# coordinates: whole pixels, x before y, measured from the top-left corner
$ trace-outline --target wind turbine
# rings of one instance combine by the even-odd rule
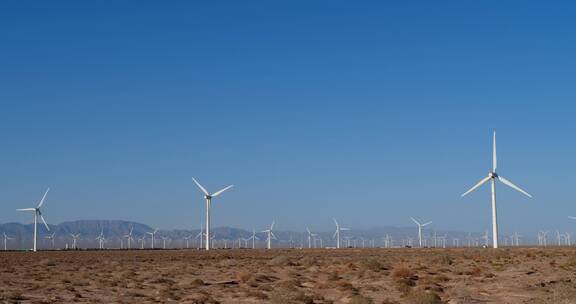
[[[167,239],[169,242],[170,238],[166,236],[162,236],[161,238],[163,241],[163,249],[166,249],[166,243]]]
[[[127,248],[130,249],[131,249],[131,240],[133,240],[132,234],[133,232],[133,226],[131,226],[128,234],[127,234],[123,236],[127,238]]]
[[[199,238],[199,248],[197,249],[201,249],[203,246],[203,240],[204,234],[203,229],[203,225],[201,222],[200,228],[201,226],[200,232],[196,235],[195,239],[198,238]]]
[[[491,182],[492,215],[493,244],[493,248],[498,248],[498,227],[497,220],[496,197],[496,180],[497,180],[517,191],[531,198],[531,195],[514,184],[512,182],[496,173],[497,165],[496,142],[496,131],[493,134],[493,155],[492,170],[488,174],[488,176],[483,179],[475,185],[462,195],[463,197],[470,193],[482,185],[489,181]]]
[[[336,230],[333,236],[333,238],[336,238],[337,244],[337,248],[340,248],[340,232],[343,231],[347,231],[351,229],[347,228],[344,228],[340,227],[336,219],[334,217],[333,220],[336,226]]]
[[[190,236],[184,237],[184,239],[186,243],[186,249],[189,249],[189,243],[190,239],[194,236],[192,235],[188,235]]]
[[[96,237],[96,241],[97,239],[99,244],[99,249],[103,249],[103,245],[105,241],[105,238],[103,234],[103,229],[102,229],[100,234]]]
[[[267,233],[267,249],[271,249],[271,244],[272,238],[277,239],[272,230],[274,230],[273,229],[275,222],[273,221],[269,229],[261,231],[263,233]]]
[[[80,236],[79,232],[78,234],[71,234],[71,236],[73,239],[73,244],[72,246],[74,250],[77,249],[77,241],[80,237]]]
[[[306,231],[307,229],[308,239],[308,248],[312,248],[312,241],[317,235],[318,234],[313,234],[309,229],[307,226]]]
[[[419,246],[421,249],[422,245],[422,228],[432,223],[431,221],[426,223],[422,224],[418,221],[411,217],[410,218],[413,222],[417,224],[418,228],[418,232]]]
[[[51,249],[54,249],[55,247],[55,232],[45,237],[46,239],[50,240],[51,244]]]
[[[148,233],[151,237],[151,248],[154,249],[155,247],[155,236],[158,231],[158,229],[157,227],[154,231],[150,232],[146,232],[147,235]]]
[[[15,238],[8,237],[6,233],[4,231],[3,233],[3,237],[4,247],[4,251],[7,251],[7,241],[10,240],[14,239]]]
[[[142,235],[142,237],[138,238],[138,243],[139,241],[141,245],[140,249],[144,249],[144,248],[146,237],[145,235]]]
[[[233,185],[230,185],[216,192],[211,194],[194,178],[192,178],[194,182],[204,195],[204,197],[206,200],[206,240],[205,245],[206,245],[205,249],[208,250],[210,249],[210,214],[211,202],[212,198],[217,196],[221,194],[225,191],[233,187]]]
[[[50,189],[48,187],[39,203],[36,208],[31,208],[17,209],[17,211],[29,211],[34,212],[34,232],[33,247],[33,251],[36,252],[37,250],[37,225],[38,217],[41,217],[40,218],[44,224],[47,230],[50,231],[49,227],[42,215],[41,210],[41,208]]]
[[[254,229],[253,228],[253,232],[251,237],[245,240],[249,241],[247,240],[252,240],[252,249],[255,249],[255,242],[258,238],[259,241],[259,239],[256,235],[256,233]]]

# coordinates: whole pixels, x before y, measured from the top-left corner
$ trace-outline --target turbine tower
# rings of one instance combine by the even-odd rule
[[[205,249],[208,250],[210,249],[210,214],[211,202],[212,198],[217,196],[221,194],[225,191],[233,187],[233,185],[230,185],[212,194],[211,194],[194,178],[192,178],[194,182],[204,195],[205,201],[206,199],[206,234]]]
[[[146,232],[147,235],[148,233],[151,237],[151,248],[154,249],[155,247],[155,236],[158,231],[158,229],[157,227],[154,231],[150,232]]]
[[[336,238],[337,244],[336,248],[340,248],[340,238],[341,240],[340,233],[342,231],[347,231],[351,229],[347,228],[344,228],[340,227],[336,219],[334,217],[333,220],[336,226],[336,230],[333,236],[333,238]]]
[[[419,247],[422,248],[422,228],[432,223],[431,221],[426,223],[422,224],[418,221],[411,217],[410,219],[415,223],[417,224],[418,228],[418,233]]]
[[[7,235],[4,231],[3,233],[3,237],[4,247],[4,251],[8,250],[7,249],[7,241],[10,240],[15,239],[8,236]]]
[[[41,217],[40,218],[44,224],[47,230],[50,231],[49,227],[42,215],[41,211],[41,207],[43,206],[45,199],[50,189],[51,188],[47,188],[47,189],[39,203],[36,208],[31,208],[17,209],[17,211],[30,211],[34,213],[34,228],[33,247],[33,251],[36,252],[37,250],[37,232],[38,234],[37,227],[38,217]]]
[[[267,233],[267,249],[271,249],[271,244],[272,238],[276,239],[276,237],[272,231],[274,226],[275,222],[273,221],[269,229],[261,231],[263,233]]]
[[[493,134],[493,155],[492,170],[488,174],[488,176],[483,179],[475,185],[462,195],[463,197],[470,193],[482,185],[490,181],[491,183],[492,214],[493,248],[498,248],[498,228],[497,219],[496,196],[496,180],[497,180],[517,191],[531,198],[532,196],[505,178],[496,173],[497,165],[496,142],[496,131]]]

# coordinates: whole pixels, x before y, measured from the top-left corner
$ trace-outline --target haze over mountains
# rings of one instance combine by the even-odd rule
[[[154,230],[154,228],[142,223],[119,220],[78,220],[65,222],[54,225],[49,225],[51,231],[47,231],[43,225],[39,225],[39,247],[46,249],[51,248],[50,240],[46,237],[55,232],[55,248],[63,248],[72,242],[71,234],[80,234],[79,248],[98,248],[96,237],[102,232],[107,240],[106,248],[120,248],[126,241],[125,237],[133,226],[133,243],[132,248],[140,248],[139,238],[145,237],[145,247],[150,248],[150,236],[146,233]],[[356,239],[359,247],[363,238],[368,246],[370,241],[374,239],[374,246],[383,246],[383,238],[387,233],[392,237],[395,246],[400,246],[403,239],[418,237],[416,227],[398,227],[387,226],[364,230],[352,230],[341,233],[343,238]],[[0,234],[4,233],[13,239],[7,241],[7,249],[27,249],[31,246],[33,234],[33,224],[11,223],[0,224]],[[190,237],[189,246],[194,248],[199,246],[196,236],[200,233],[200,229],[190,230],[175,229],[173,230],[159,230],[156,237],[156,248],[161,247],[161,237],[169,238],[167,248],[185,248],[185,237]],[[289,231],[275,230],[274,232],[278,239],[274,240],[275,246],[290,247],[308,247],[307,232],[297,231]],[[252,235],[252,231],[229,227],[216,227],[211,229],[216,241],[228,240],[230,245],[236,240],[236,248],[239,239],[246,239]],[[438,237],[447,235],[446,246],[452,245],[452,238],[458,238],[463,245],[469,232],[447,231],[428,229],[424,231],[425,238],[431,238],[435,231]],[[318,239],[322,239],[322,244],[327,247],[334,246],[333,231],[311,231],[316,234]],[[266,234],[259,232],[267,227],[260,227],[256,230],[257,240],[257,247],[263,246]],[[472,233],[472,238],[481,238],[481,233]],[[523,238],[524,243],[532,242],[533,238]],[[0,242],[3,248],[3,238]]]

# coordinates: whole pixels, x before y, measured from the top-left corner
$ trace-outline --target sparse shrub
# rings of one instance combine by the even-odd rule
[[[305,256],[299,260],[299,264],[305,267],[310,267],[318,264],[318,263],[317,259],[311,256]]]
[[[242,271],[238,273],[237,277],[241,282],[246,283],[253,277],[253,274],[250,272],[246,271]]]
[[[198,278],[194,279],[193,279],[190,284],[191,287],[196,287],[203,286],[205,285],[204,281]]]
[[[351,304],[372,304],[374,303],[373,300],[367,297],[360,295],[355,295],[351,297],[348,303]]]
[[[428,292],[420,290],[412,290],[414,291],[410,292],[406,298],[406,302],[410,304],[441,304],[443,303],[440,297],[436,293],[432,292]]]
[[[387,270],[387,266],[382,264],[382,263],[375,259],[365,259],[360,262],[360,268],[364,270],[368,270],[376,272],[380,272],[382,270]]]
[[[414,274],[412,270],[404,266],[399,266],[394,268],[391,274],[392,277],[396,279],[401,278],[410,278],[414,276]]]
[[[278,256],[276,257],[275,257],[268,262],[268,265],[273,266],[293,266],[294,264],[290,258],[286,256]]]
[[[281,288],[277,288],[271,293],[269,297],[270,301],[269,303],[276,304],[282,304],[303,303],[313,303],[313,299],[305,294],[304,292],[295,290],[289,290]]]
[[[416,284],[414,281],[408,278],[399,278],[394,281],[394,285],[397,290],[401,293],[404,294],[408,294]]]

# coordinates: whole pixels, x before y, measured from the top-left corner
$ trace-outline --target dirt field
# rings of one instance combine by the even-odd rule
[[[576,303],[576,250],[569,248],[517,248],[500,250],[480,249],[375,249],[311,250],[218,250],[207,252],[193,250],[49,252],[30,253],[0,252],[0,303],[280,303],[527,303]]]

